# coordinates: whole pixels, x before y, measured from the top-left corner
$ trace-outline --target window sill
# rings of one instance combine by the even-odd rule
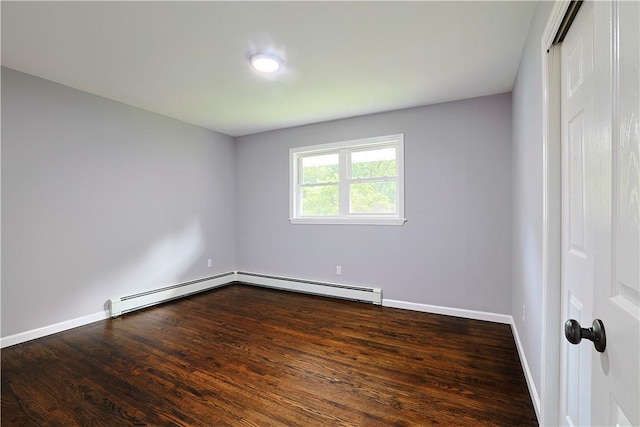
[[[382,218],[360,217],[350,217],[348,218],[290,218],[289,221],[293,224],[325,225],[386,225],[401,226],[406,222],[406,218]]]

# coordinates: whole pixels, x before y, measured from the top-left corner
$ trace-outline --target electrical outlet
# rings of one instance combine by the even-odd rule
[[[212,259],[208,259],[207,262],[207,267],[210,268],[212,267]]]
[[[341,275],[342,273],[342,267],[340,266],[336,266],[336,275]]]
[[[525,321],[526,319],[526,307],[524,304],[522,307],[522,321]]]

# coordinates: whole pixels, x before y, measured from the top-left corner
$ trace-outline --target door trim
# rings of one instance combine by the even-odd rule
[[[547,21],[541,40],[540,48],[542,85],[543,191],[542,260],[542,293],[543,311],[541,344],[542,352],[541,369],[542,373],[540,398],[542,405],[540,409],[541,425],[559,425],[560,379],[561,309],[561,278],[560,274],[561,252],[561,163],[560,140],[560,100],[559,93],[551,92],[559,90],[559,67],[552,73],[552,59],[555,52],[551,51],[553,41],[569,6],[571,0],[556,0]]]

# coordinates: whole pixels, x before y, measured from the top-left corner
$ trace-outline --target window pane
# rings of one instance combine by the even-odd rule
[[[339,190],[338,185],[325,185],[321,186],[301,187],[301,216],[337,216],[339,212]]]
[[[306,156],[302,158],[301,165],[301,184],[307,184],[326,183],[339,181],[339,155],[338,153],[313,156]]]
[[[368,213],[383,214],[391,214],[396,213],[396,207],[397,189],[396,182],[369,182],[367,183],[355,183],[350,185],[350,212],[356,214],[364,214]]]
[[[351,179],[363,178],[394,177],[397,175],[396,160],[396,148],[380,148],[364,151],[356,151],[351,153]]]

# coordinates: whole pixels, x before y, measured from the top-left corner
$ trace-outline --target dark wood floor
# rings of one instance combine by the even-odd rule
[[[2,349],[2,426],[57,425],[65,426],[82,425],[294,426],[461,425],[538,425],[509,326],[233,284],[224,288],[25,343]]]

